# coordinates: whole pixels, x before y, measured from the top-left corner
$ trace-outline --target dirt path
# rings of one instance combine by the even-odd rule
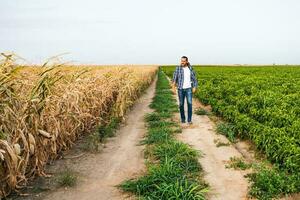
[[[199,160],[205,173],[204,178],[209,184],[211,188],[208,196],[210,200],[242,200],[247,199],[248,185],[247,179],[243,177],[246,173],[246,171],[242,171],[229,168],[225,168],[225,166],[230,159],[230,157],[242,157],[241,152],[232,145],[228,146],[217,147],[215,141],[221,141],[227,143],[228,141],[225,136],[215,133],[214,128],[214,123],[205,115],[198,115],[194,114],[195,109],[200,107],[201,105],[197,99],[193,98],[193,113],[192,117],[193,125],[182,125],[183,130],[182,134],[178,134],[178,139],[192,146],[194,149],[199,150],[204,154]],[[175,117],[180,121],[180,115],[178,112]],[[185,101],[185,111],[187,117],[187,105]],[[174,97],[178,100],[177,93]]]
[[[125,194],[118,190],[115,186],[126,179],[137,176],[145,171],[145,168],[143,152],[144,147],[139,144],[146,131],[143,118],[146,112],[151,112],[151,110],[148,106],[151,102],[155,92],[156,78],[152,84],[135,104],[126,116],[126,124],[121,125],[120,129],[116,132],[116,137],[110,138],[102,152],[97,154],[88,154],[77,159],[71,168],[80,173],[80,180],[75,187],[67,189],[62,188],[48,193],[47,196],[43,195],[42,199],[61,200],[65,200],[69,199],[76,200],[83,200],[87,199],[91,200],[108,199],[130,199],[127,194]]]

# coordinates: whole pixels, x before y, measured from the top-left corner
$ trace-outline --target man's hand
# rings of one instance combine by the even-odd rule
[[[192,93],[195,93],[196,92],[196,88],[194,86],[192,89]]]
[[[176,87],[175,83],[172,83],[172,90],[175,95],[176,93]]]

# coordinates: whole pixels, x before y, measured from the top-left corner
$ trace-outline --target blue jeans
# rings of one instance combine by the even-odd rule
[[[187,99],[188,113],[188,122],[191,122],[192,114],[192,88],[187,88],[185,89],[178,89],[179,106],[181,119],[181,122],[185,122],[186,118],[185,117],[184,106],[184,102],[185,98]]]

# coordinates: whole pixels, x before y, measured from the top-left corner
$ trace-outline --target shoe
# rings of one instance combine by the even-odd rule
[[[190,125],[193,124],[192,121],[187,123]]]

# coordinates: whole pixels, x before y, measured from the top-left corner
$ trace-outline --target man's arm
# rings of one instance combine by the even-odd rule
[[[178,68],[177,66],[173,74],[172,82],[172,86],[174,86],[175,88],[178,77]]]
[[[197,87],[198,87],[198,83],[197,79],[196,74],[193,69],[192,67],[191,70],[192,76],[191,76],[193,84],[193,94],[195,92]]]
[[[196,74],[193,70],[194,77],[194,81],[193,79],[194,83],[194,87],[197,88],[198,87],[198,83],[197,79]]]

